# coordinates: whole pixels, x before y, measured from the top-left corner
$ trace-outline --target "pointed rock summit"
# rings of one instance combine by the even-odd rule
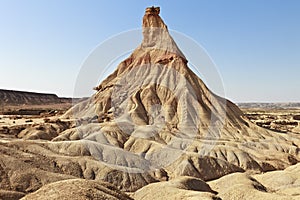
[[[156,50],[167,51],[165,52],[159,52],[162,54],[168,52],[166,53],[174,54],[181,57],[185,60],[186,60],[184,56],[177,46],[173,39],[170,35],[168,31],[167,27],[159,15],[160,11],[160,7],[149,7],[151,8],[147,8],[145,14],[143,18],[143,41],[141,45],[144,49],[148,47]]]
[[[121,62],[115,72],[106,78],[100,85],[95,88],[97,91],[95,95],[86,102],[77,105],[66,114],[73,113],[78,117],[92,117],[97,115],[100,120],[104,118],[108,121],[112,123],[121,119],[136,125],[155,125],[153,117],[153,113],[158,113],[169,132],[182,127],[196,128],[200,135],[208,137],[220,137],[220,129],[224,126],[225,118],[232,123],[226,123],[234,129],[244,127],[246,123],[242,118],[242,113],[237,106],[226,100],[213,94],[199,78],[191,71],[187,65],[187,60],[170,35],[166,26],[159,15],[160,11],[159,7],[151,7],[146,9],[143,19],[143,41],[128,58]],[[184,133],[187,130],[180,130]]]
[[[77,128],[54,139],[56,141],[64,140],[83,139],[87,151],[95,158],[112,168],[131,173],[146,173],[161,170],[159,175],[151,175],[151,177],[165,177],[192,176],[207,180],[215,179],[232,172],[242,172],[246,170],[265,171],[280,169],[297,162],[299,158],[299,139],[294,138],[292,142],[290,136],[277,133],[258,127],[245,118],[241,110],[235,104],[211,92],[200,78],[189,69],[187,60],[170,35],[167,27],[159,15],[161,9],[157,7],[151,7],[146,9],[143,19],[143,41],[130,56],[119,64],[116,70],[96,87],[96,93],[89,99],[76,105],[67,112],[65,116],[84,119],[98,119],[98,123],[82,124]]]

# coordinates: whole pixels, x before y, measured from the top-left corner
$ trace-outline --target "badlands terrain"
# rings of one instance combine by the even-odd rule
[[[128,58],[121,62],[115,71],[97,86],[95,94],[89,98],[78,101],[72,106],[67,102],[43,102],[42,107],[48,107],[42,112],[28,112],[35,109],[36,103],[19,93],[17,99],[24,99],[25,111],[11,105],[8,100],[0,103],[3,110],[0,121],[0,199],[213,199],[300,199],[300,144],[298,108],[268,110],[262,107],[257,108],[241,106],[243,110],[230,101],[216,95],[189,69],[187,60],[169,33],[167,27],[159,15],[161,9],[152,7],[147,9],[143,18],[143,41]]]
[[[275,131],[286,133],[291,132],[300,134],[300,128],[299,124],[300,120],[300,103],[240,103],[239,106],[245,114],[246,117],[259,126]]]
[[[56,111],[61,113],[72,106],[72,102],[78,101],[80,99],[64,98],[60,98],[54,94],[48,94],[31,92],[27,92],[10,90],[6,90],[0,89],[0,114],[11,115],[26,115],[49,114],[53,114],[52,112]]]

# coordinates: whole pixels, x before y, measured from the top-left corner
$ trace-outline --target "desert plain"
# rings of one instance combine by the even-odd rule
[[[236,172],[211,181],[204,181],[198,178],[187,176],[180,177],[169,181],[165,180],[161,182],[152,183],[136,191],[132,192],[121,191],[114,186],[107,182],[99,180],[95,180],[96,176],[84,177],[80,164],[74,164],[71,157],[61,157],[58,166],[50,154],[48,158],[48,151],[42,156],[37,147],[27,140],[50,141],[59,136],[59,132],[75,126],[77,120],[60,119],[60,116],[72,106],[72,101],[61,103],[53,103],[46,105],[31,105],[29,101],[25,108],[33,114],[24,114],[20,111],[25,110],[24,105],[16,106],[8,106],[11,113],[1,113],[0,118],[0,127],[1,151],[2,162],[1,169],[1,182],[0,199],[57,199],[159,199],[163,198],[170,199],[251,199],[255,198],[262,199],[298,199],[300,195],[298,192],[300,188],[300,167],[298,163],[282,170],[276,170],[262,173],[256,172]],[[268,129],[264,124],[273,124],[275,120],[286,121],[283,125],[276,123],[272,129],[280,134],[287,134],[291,131],[300,135],[299,126],[299,122],[300,106],[285,107],[280,104],[265,104],[262,106],[252,103],[244,103],[240,105],[247,118],[258,125]],[[8,145],[8,142],[18,141],[23,140],[26,147],[16,149],[12,145]],[[34,129],[35,131],[30,134],[26,134],[26,129]],[[36,110],[42,110],[41,114],[36,114]]]

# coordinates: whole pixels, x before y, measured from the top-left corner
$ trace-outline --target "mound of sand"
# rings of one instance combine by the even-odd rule
[[[35,192],[27,195],[21,200],[39,199],[44,200],[48,199],[57,200],[67,199],[82,200],[94,199],[101,200],[131,200],[131,198],[124,193],[119,191],[112,185],[105,182],[99,181],[88,180],[80,179],[72,179],[60,181],[46,185],[41,188]]]

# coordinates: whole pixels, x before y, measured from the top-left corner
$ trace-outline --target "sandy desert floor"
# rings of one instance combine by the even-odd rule
[[[108,183],[111,179],[104,181],[99,177],[95,177],[97,162],[86,156],[70,158],[70,155],[56,154],[51,147],[46,147],[44,141],[49,141],[56,137],[62,132],[75,126],[75,121],[59,119],[60,114],[54,113],[46,115],[0,115],[0,141],[1,147],[0,178],[0,199],[118,199],[222,199],[300,199],[300,165],[296,164],[285,169],[262,173],[252,171],[230,173],[217,179],[205,181],[203,179],[189,176],[181,176],[173,178],[168,181],[152,182],[138,186],[138,190],[125,190],[113,184]],[[283,134],[289,134],[289,130],[299,134],[299,109],[266,109],[248,108],[244,110],[246,116],[253,122],[263,127],[277,131]]]
[[[300,123],[300,108],[287,109],[271,108],[245,108],[243,109],[242,109],[246,116],[250,120],[257,125],[271,130],[280,132],[284,133],[291,132],[300,134],[299,121]]]
[[[65,103],[63,104],[59,104],[39,106],[15,106],[7,107],[5,112],[13,113],[15,114],[9,114],[3,115],[3,111],[0,115],[0,129],[4,129],[8,128],[13,129],[20,126],[30,126],[38,124],[41,124],[50,119],[52,120],[60,117],[63,113],[69,109],[73,105],[70,103]],[[241,108],[247,118],[255,124],[261,127],[271,130],[283,133],[293,132],[294,133],[300,134],[300,108],[272,108],[268,107],[260,108],[250,106],[247,108]],[[41,111],[41,114],[37,115],[24,115],[20,114],[20,110],[33,111]]]

